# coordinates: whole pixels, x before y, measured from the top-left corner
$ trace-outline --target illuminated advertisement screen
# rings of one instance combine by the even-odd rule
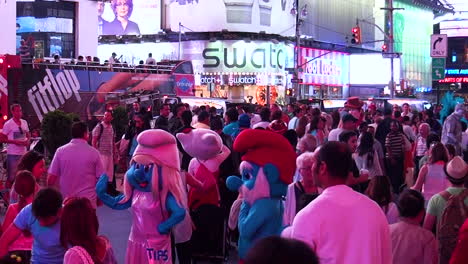
[[[391,77],[391,64],[390,59],[383,58],[381,54],[350,54],[350,84],[367,84],[365,85],[373,84],[378,85],[389,84]],[[394,79],[399,81],[400,77],[400,59],[394,59]]]
[[[340,52],[336,52],[324,50],[308,48],[301,48],[300,61],[301,65],[304,65],[302,74],[301,75],[304,84],[318,85],[323,84],[334,86],[341,86],[349,84],[349,54]]]
[[[52,17],[41,18],[29,17],[17,17],[16,22],[19,26],[17,33],[45,32],[64,33],[73,33],[73,19]]]
[[[404,11],[395,12],[394,17],[394,24],[395,52],[402,52],[401,62],[402,78],[408,81],[409,86],[416,88],[421,87],[428,87],[432,86],[431,66],[430,47],[430,36],[433,31],[433,12],[429,9],[423,8],[409,4],[403,3],[399,1],[395,1],[394,7],[399,8],[404,8]]]
[[[207,72],[214,73],[221,72],[284,73],[286,69],[294,66],[294,50],[292,45],[281,42],[277,44],[266,41],[256,41],[246,42],[242,40],[228,40],[215,42],[205,41],[185,41],[181,43],[181,59],[192,61],[194,71],[200,73]],[[134,44],[130,43],[128,44],[103,44],[98,46],[97,55],[102,61],[107,60],[112,52],[116,52],[117,56],[123,55],[121,61],[125,61],[132,64],[137,64],[139,60],[145,60],[149,52],[153,52],[153,57],[158,61],[165,60],[178,60],[178,43],[144,43]]]
[[[97,2],[98,26],[98,35],[144,35],[157,34],[161,27],[161,10],[160,1],[156,0],[113,0],[109,2]]]
[[[168,20],[171,31],[179,31],[179,22],[188,29],[184,31],[207,32],[213,32],[225,30],[236,32],[259,32],[263,31],[268,34],[276,34],[290,36],[294,34],[295,28],[295,15],[291,14],[294,1],[288,0],[165,0],[168,7]]]

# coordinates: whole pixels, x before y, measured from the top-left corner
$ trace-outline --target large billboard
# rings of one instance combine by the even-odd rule
[[[388,85],[390,81],[391,77],[391,64],[390,59],[385,58],[384,59],[380,53],[374,53],[370,54],[350,54],[350,85]],[[394,79],[397,83],[400,79],[400,59],[394,59]]]
[[[294,67],[294,49],[292,44],[279,43],[275,43],[268,41],[253,41],[247,42],[243,40],[213,41],[185,41],[181,43],[181,59],[192,61],[194,72],[201,73],[241,72],[254,73],[284,73],[287,68]],[[141,43],[139,44],[103,44],[98,46],[98,56],[103,61],[107,59],[112,52],[116,52],[118,56],[123,55],[122,60],[132,64],[138,64],[139,60],[145,60],[151,51],[153,54],[153,58],[159,61],[166,59],[171,60],[178,60],[179,43]]]
[[[146,35],[157,34],[161,27],[161,8],[160,1],[156,0],[112,0],[109,2],[97,2],[98,26],[98,35]]]
[[[302,65],[303,71],[301,74],[301,79],[303,79],[303,84],[316,85],[326,84],[332,86],[344,86],[349,84],[349,54],[347,53],[308,48],[301,48],[300,59],[300,65]]]
[[[105,109],[106,96],[112,93],[122,92],[126,91],[130,92],[144,90],[157,90],[162,94],[193,95],[194,79],[193,74],[154,74],[146,73],[91,71],[67,69],[25,69],[12,71],[14,81],[9,82],[9,102],[19,102],[23,107],[24,116],[34,127],[43,119],[44,115],[51,111],[58,110],[77,113],[84,120],[89,120],[96,116],[103,114]]]
[[[395,12],[394,17],[394,38],[395,42],[394,51],[402,53],[401,60],[401,66],[402,74],[401,78],[408,82],[408,88],[415,88],[432,87],[432,82],[431,73],[430,40],[429,36],[433,33],[433,23],[434,15],[432,10],[409,4],[402,1],[395,1],[394,7],[399,8],[404,8],[405,11]],[[386,21],[389,21],[387,16]],[[387,26],[386,30],[389,31]]]
[[[295,29],[295,15],[291,14],[291,10],[293,6],[294,0],[166,0],[168,16],[167,21],[167,27],[174,31],[179,31],[179,23],[183,24],[185,31],[206,32],[213,32],[225,30],[233,32],[253,32],[258,33],[262,31],[268,34],[276,34],[289,36],[294,35]]]

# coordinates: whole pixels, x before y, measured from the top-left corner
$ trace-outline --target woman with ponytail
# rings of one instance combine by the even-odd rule
[[[378,175],[383,175],[383,171],[380,165],[378,155],[374,147],[374,139],[373,135],[369,132],[365,132],[361,134],[359,144],[357,148],[357,152],[353,154],[353,157],[359,170],[367,170],[369,173],[369,180]]]
[[[1,229],[5,230],[11,225],[18,214],[26,205],[32,203],[35,193],[35,188],[36,182],[31,172],[26,170],[22,170],[17,173],[14,186],[14,190],[18,196],[18,202],[16,203],[10,204],[7,210],[3,224]],[[33,236],[29,233],[22,233],[20,237],[11,244],[8,249],[9,253],[7,257],[14,256],[21,261],[17,263],[30,263],[32,246],[33,242]]]

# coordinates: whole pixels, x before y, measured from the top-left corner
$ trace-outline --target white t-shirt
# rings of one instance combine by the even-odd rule
[[[258,123],[261,122],[261,118],[260,115],[256,114],[254,114],[251,118],[251,127],[252,127]]]
[[[337,128],[332,130],[331,130],[328,136],[328,141],[339,141],[339,138],[340,134],[345,130],[341,128]]]
[[[150,57],[148,59],[147,57],[145,64],[156,64],[156,60],[154,58]]]
[[[372,264],[392,264],[391,242],[388,222],[382,210],[374,201],[344,185],[337,185],[325,189],[321,194],[298,213],[294,219],[292,226],[284,231],[282,235],[303,241],[309,245],[320,258],[320,263],[327,264],[349,263]]]
[[[296,117],[294,117],[290,120],[288,125],[288,129],[296,129],[299,119],[299,118],[295,116]],[[308,131],[307,129],[306,131]]]
[[[403,125],[403,131],[406,136],[413,142],[415,142],[417,138],[411,126],[407,125]]]
[[[254,127],[251,128],[255,129],[259,127],[261,127],[265,129],[269,126],[270,122],[264,121],[260,121],[262,122],[259,122],[252,126]]]
[[[8,139],[11,140],[18,140],[25,139],[26,135],[29,131],[28,125],[26,121],[22,119],[20,119],[21,123],[21,129],[20,131],[19,127],[13,119],[10,119],[4,124],[2,132],[3,134],[7,135]],[[7,154],[10,155],[24,155],[27,151],[27,147],[25,146],[21,146],[14,144],[8,144],[7,149]]]

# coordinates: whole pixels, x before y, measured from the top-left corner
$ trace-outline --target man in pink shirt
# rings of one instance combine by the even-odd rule
[[[289,231],[292,238],[304,241],[316,252],[322,264],[343,264],[348,263],[371,264],[392,264],[391,244],[387,220],[380,207],[366,196],[354,191],[349,187],[345,185],[353,162],[349,148],[346,144],[339,142],[328,142],[322,146],[316,154],[316,161],[312,167],[315,181],[324,191],[320,195],[297,214]]]
[[[69,143],[57,149],[48,171],[48,185],[53,186],[58,184],[60,191],[64,198],[73,197],[87,197],[90,201],[95,209],[97,206],[97,196],[95,188],[97,182],[100,176],[105,172],[103,168],[99,151],[94,148],[87,143],[89,137],[88,126],[83,122],[75,122],[72,126],[72,138]]]

